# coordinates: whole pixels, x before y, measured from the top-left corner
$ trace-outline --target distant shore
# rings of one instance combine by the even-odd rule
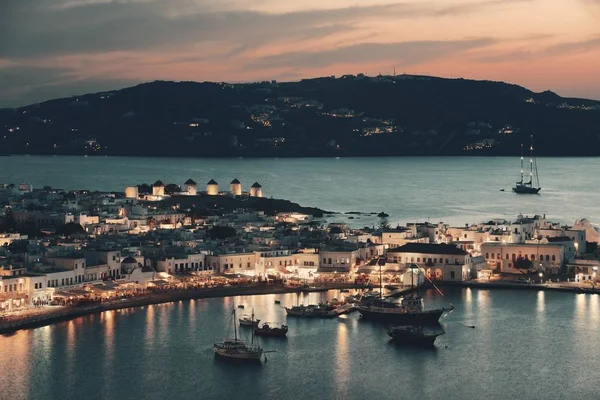
[[[193,299],[275,294],[302,293],[307,291],[296,287],[268,285],[253,285],[249,286],[237,286],[157,293],[142,297],[129,298],[87,306],[64,307],[54,311],[50,310],[46,313],[34,316],[23,316],[23,318],[7,322],[0,322],[0,335],[13,333],[19,330],[36,328],[74,319],[82,316],[114,310]],[[460,287],[482,289],[505,289],[547,291],[595,294],[600,294],[600,289],[584,288],[577,286],[563,286],[557,283],[535,283],[527,284],[507,282],[490,282],[468,281],[466,282],[440,282],[436,284],[440,287]],[[317,285],[318,290],[312,291],[322,291],[346,289],[365,289],[364,285],[344,283]]]

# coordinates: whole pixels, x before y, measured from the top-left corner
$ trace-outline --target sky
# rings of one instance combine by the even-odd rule
[[[54,98],[121,88],[152,80],[241,82],[263,80],[293,81],[312,77],[364,73],[368,75],[403,73],[504,81],[521,85],[536,91],[551,90],[564,96],[600,98],[600,0],[353,0],[0,0],[0,107],[15,107]]]

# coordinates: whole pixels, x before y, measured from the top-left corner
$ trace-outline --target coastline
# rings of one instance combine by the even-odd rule
[[[303,289],[296,287],[264,285],[250,285],[213,288],[154,294],[142,297],[122,299],[105,303],[86,306],[78,306],[65,308],[33,317],[26,317],[22,319],[0,324],[0,335],[10,335],[19,330],[32,329],[70,320],[80,317],[107,311],[173,302],[184,300],[238,296],[297,293],[307,293]],[[486,282],[468,281],[466,282],[438,282],[438,287],[459,287],[481,289],[504,289],[567,292],[578,294],[600,294],[600,290],[584,288],[577,286],[564,286],[557,284],[523,284],[503,282]],[[321,292],[330,290],[349,289],[365,289],[364,285],[337,283],[335,284],[325,284],[318,286],[318,290],[312,290],[312,292]]]
[[[114,301],[86,306],[79,306],[67,307],[39,315],[15,320],[8,322],[0,322],[0,335],[11,334],[19,330],[32,329],[70,320],[87,315],[99,313],[106,311],[137,307],[149,305],[196,299],[238,296],[298,293],[306,293],[303,289],[297,287],[266,285],[250,285],[248,286],[236,286],[212,288],[204,288],[195,290],[177,291],[166,293],[158,293],[142,297],[121,299]],[[365,289],[364,285],[337,283],[319,285],[319,289],[311,292],[345,289]]]

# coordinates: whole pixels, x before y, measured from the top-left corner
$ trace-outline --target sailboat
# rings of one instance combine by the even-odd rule
[[[539,183],[539,179],[537,165],[536,160],[534,156],[533,139],[533,135],[531,135],[530,154],[530,164],[529,181],[525,182],[524,178],[523,159],[524,161],[523,152],[523,146],[521,143],[521,158],[520,181],[516,182],[516,186],[512,188],[513,192],[520,194],[538,194],[541,189]]]
[[[412,294],[402,298],[401,302],[399,303],[383,299],[380,294],[380,299],[365,305],[360,305],[356,307],[363,318],[372,320],[400,325],[428,325],[437,323],[442,314],[453,310],[455,308],[451,303],[450,308],[443,308],[425,310],[423,298],[418,294]],[[417,265],[410,265],[411,274],[413,274],[413,268],[419,269]],[[381,280],[381,264],[380,266],[380,282]]]
[[[260,360],[262,356],[265,352],[263,348],[254,344],[254,328],[252,331],[252,336],[251,343],[247,344],[244,340],[238,338],[237,325],[237,321],[235,311],[235,307],[232,312],[233,316],[232,320],[234,327],[234,338],[226,338],[222,343],[214,343],[213,347],[216,355],[229,358],[248,360]],[[252,320],[254,319],[254,315],[252,312]]]

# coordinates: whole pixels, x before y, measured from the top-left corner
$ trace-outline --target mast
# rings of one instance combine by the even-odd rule
[[[380,257],[378,257],[377,262],[379,266],[379,270],[380,286],[380,291],[379,295],[380,301],[382,298],[383,287],[382,276],[382,268],[380,262]]]
[[[233,315],[234,333],[234,337],[237,342],[237,328],[236,311],[234,307],[233,311]]]
[[[530,138],[530,175],[530,179],[528,183],[529,185],[533,186],[533,135],[531,135]]]
[[[253,346],[254,338],[255,329],[254,322],[254,308],[252,308],[251,321],[252,326],[251,343]]]
[[[523,162],[524,158],[523,157],[523,144],[521,144],[521,154],[520,161],[521,165],[520,170],[520,178],[521,178],[519,183],[522,184],[523,184],[524,174],[523,166]]]
[[[537,162],[534,155],[533,150],[533,135],[531,135],[531,152],[533,161],[533,165],[532,166],[535,170],[536,187],[540,187],[538,171],[537,166]]]

